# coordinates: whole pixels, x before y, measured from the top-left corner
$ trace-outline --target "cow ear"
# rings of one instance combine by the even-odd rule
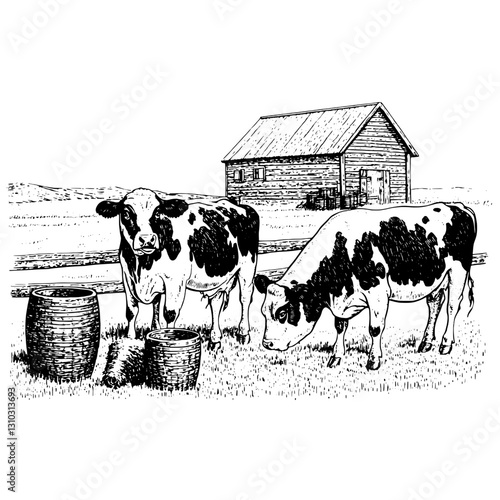
[[[273,283],[267,276],[263,275],[256,275],[254,279],[254,284],[256,288],[260,293],[265,294],[269,285]]]
[[[96,208],[96,213],[101,216],[106,218],[110,218],[114,217],[118,215],[120,211],[120,202],[114,202],[110,200],[106,200],[99,203]]]
[[[161,212],[168,217],[176,218],[182,215],[188,208],[188,203],[181,199],[171,199],[167,200],[160,200],[161,204]]]

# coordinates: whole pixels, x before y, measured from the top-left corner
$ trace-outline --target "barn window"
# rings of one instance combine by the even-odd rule
[[[236,169],[234,172],[234,182],[244,182],[245,178],[245,173],[243,169]]]
[[[254,171],[254,180],[265,180],[265,168],[263,167],[257,167],[259,168],[254,168],[253,173]]]

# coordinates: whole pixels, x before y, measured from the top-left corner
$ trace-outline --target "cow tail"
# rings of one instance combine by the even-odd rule
[[[468,284],[469,290],[468,294],[469,302],[469,311],[467,315],[467,317],[469,316],[474,306],[474,294],[473,290],[474,286],[474,282],[469,272],[468,277]]]
[[[474,306],[474,292],[473,290],[474,286],[474,282],[472,278],[469,269],[468,277],[468,281],[469,293],[468,291],[469,305],[470,305],[469,310],[467,317],[470,315]],[[474,232],[473,241],[475,241],[477,234],[477,220],[476,215],[473,209],[465,205],[464,208],[469,214],[472,220],[473,224],[473,230]]]
[[[222,311],[225,311],[228,305],[229,301],[229,293],[226,291],[220,293],[224,294],[223,295],[223,300]]]

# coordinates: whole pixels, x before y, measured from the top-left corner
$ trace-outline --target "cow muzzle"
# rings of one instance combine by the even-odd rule
[[[158,238],[157,234],[151,233],[140,233],[135,237],[134,251],[137,255],[141,255],[145,254],[148,255],[154,252],[159,249]]]
[[[270,340],[263,338],[262,343],[263,347],[269,350],[273,350],[284,351],[288,349],[289,345],[289,344],[284,343],[271,340]]]

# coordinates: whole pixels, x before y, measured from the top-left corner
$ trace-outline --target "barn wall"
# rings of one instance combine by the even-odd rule
[[[339,181],[339,156],[323,156],[319,157],[293,158],[280,158],[230,162],[226,164],[227,196],[241,196],[243,200],[262,199],[262,200],[305,201],[307,193],[313,192],[322,187],[335,187],[335,183]],[[253,180],[253,170],[257,167],[266,167],[266,180]],[[244,169],[245,175],[245,182],[234,182],[234,169]]]
[[[390,170],[390,203],[406,202],[407,193],[406,186],[407,179],[406,174],[406,149],[403,142],[394,128],[380,109],[370,120],[345,152],[346,186],[346,192],[358,191],[360,186],[359,173],[360,169],[379,170]]]

